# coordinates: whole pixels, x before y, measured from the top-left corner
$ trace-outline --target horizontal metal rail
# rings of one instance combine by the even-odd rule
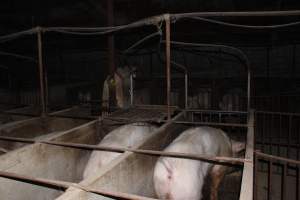
[[[173,152],[158,151],[152,150],[136,149],[121,147],[100,146],[96,145],[83,144],[75,143],[47,141],[37,140],[25,138],[18,138],[14,137],[0,136],[0,140],[4,140],[13,142],[34,143],[39,143],[64,147],[83,149],[88,150],[92,150],[105,151],[121,153],[128,152],[153,156],[162,156],[187,159],[199,160],[216,164],[234,166],[239,166],[244,165],[242,164],[249,161],[246,159],[230,157],[220,156],[201,155],[197,154],[193,154]]]
[[[195,125],[200,125],[213,126],[230,127],[242,127],[247,128],[248,126],[247,124],[235,123],[226,123],[208,122],[193,122],[181,120],[172,120],[171,119],[172,123],[178,124]],[[104,119],[113,120],[111,121],[126,122],[156,122],[158,123],[167,122],[170,120],[158,120],[148,119],[132,120],[127,118],[115,117],[104,117]]]
[[[256,114],[265,114],[276,115],[280,115],[295,116],[300,116],[300,113],[294,113],[284,112],[280,112],[266,111],[255,111]]]
[[[133,200],[155,200],[157,199],[145,197],[132,194],[112,191],[109,191],[101,189],[93,189],[87,186],[84,186],[78,183],[48,179],[42,178],[38,178],[9,172],[1,171],[0,172],[0,177],[2,177],[10,179],[24,182],[39,185],[46,187],[50,187],[59,189],[63,189],[65,190],[69,188],[70,187],[76,188],[82,190],[86,192],[93,193],[95,194],[113,198]]]
[[[265,159],[266,160],[273,160],[285,162],[293,164],[300,165],[300,161],[286,158],[272,155],[266,154],[259,151],[255,151],[255,155],[258,155],[260,159],[260,157],[261,157]]]
[[[180,111],[193,112],[207,113],[222,114],[242,114],[240,115],[244,114],[245,115],[249,113],[246,111],[231,111],[215,110],[211,110],[195,109],[180,109]]]
[[[181,18],[190,17],[267,17],[286,16],[300,16],[300,10],[291,10],[289,11],[251,11],[231,12],[199,12],[187,13],[175,14],[171,14],[172,19],[173,17],[177,19]]]
[[[287,143],[273,142],[259,141],[254,142],[257,144],[266,146],[267,145],[278,146],[285,147],[296,148],[300,148],[300,144],[291,144]]]

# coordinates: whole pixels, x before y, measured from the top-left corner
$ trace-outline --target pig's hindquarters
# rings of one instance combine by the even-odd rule
[[[143,141],[145,141],[156,128],[154,126],[147,124],[128,124],[130,125],[125,125],[118,128],[109,133],[104,138],[98,145],[104,146],[115,147],[132,147]],[[121,154],[119,153],[104,151],[93,151],[87,164],[83,174],[83,179],[93,175],[96,175],[100,168],[113,160]]]
[[[212,167],[211,171],[213,178],[218,178],[212,181],[212,192],[214,192],[217,188],[220,182],[222,175],[226,168],[222,166],[216,167],[206,162],[194,160],[161,157],[156,164],[154,171],[154,184],[158,197],[163,199],[182,200],[186,199],[197,200],[202,198],[201,192],[204,182],[206,176]],[[192,128],[185,131],[168,146],[164,151],[173,152],[188,153],[193,154],[217,156],[232,156],[230,140],[222,130],[208,127],[199,127],[197,128]],[[217,198],[216,194],[211,194],[211,197]]]

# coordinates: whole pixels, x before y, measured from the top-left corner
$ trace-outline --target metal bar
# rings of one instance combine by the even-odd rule
[[[166,66],[167,84],[167,104],[168,120],[171,120],[170,108],[170,104],[171,82],[171,73],[170,69],[171,65],[171,60],[170,62],[171,57],[170,46],[171,46],[170,41],[170,16],[169,14],[165,14],[164,16],[165,22],[165,28],[166,48]]]
[[[263,123],[259,122],[262,124],[262,130],[261,128],[262,132],[261,130],[262,141],[262,145],[263,143],[261,150],[262,148],[262,152],[265,152],[265,127],[266,119],[265,121],[266,116],[265,112],[262,116],[263,117],[262,122]]]
[[[290,114],[289,118],[289,122],[288,137],[288,141],[287,154],[287,158],[290,158],[290,151],[291,139],[292,125],[292,117]]]
[[[195,109],[180,109],[180,111],[195,112],[211,113],[215,113],[228,114],[248,114],[248,112],[242,111],[229,111],[215,110],[211,110]]]
[[[285,115],[291,116],[289,115],[296,116],[300,116],[300,114],[298,113],[293,113],[283,112],[279,112],[265,111],[255,111],[256,113],[269,114]]]
[[[48,113],[49,99],[49,95],[48,80],[48,75],[46,66],[44,64],[44,73],[45,89],[45,111],[47,115]]]
[[[132,120],[127,118],[115,117],[108,117],[110,116],[106,117],[103,119],[108,119],[113,121],[134,122],[165,122],[172,121],[172,123],[179,124],[184,124],[199,125],[216,126],[233,127],[243,127],[245,128],[249,126],[247,124],[229,123],[224,123],[206,122],[192,122],[188,121],[172,120],[165,120],[157,119],[159,120],[152,119],[148,119]]]
[[[247,111],[250,112],[251,106],[251,71],[250,64],[248,60],[249,59],[246,59],[247,63],[246,66],[247,64]]]
[[[300,16],[300,10],[292,10],[288,11],[254,11],[234,12],[196,12],[190,13],[172,14],[171,17],[173,19],[177,19],[189,17],[263,17],[282,16]]]
[[[256,144],[262,144],[269,145],[278,146],[278,148],[282,147],[286,147],[290,146],[290,148],[296,148],[300,149],[300,144],[290,144],[286,143],[274,142],[264,142],[256,141]],[[278,155],[279,155],[278,151],[277,154]]]
[[[279,140],[281,140],[282,132],[282,116],[283,115],[279,114]],[[280,150],[282,149],[279,149],[278,157],[279,156],[280,156],[281,151]]]
[[[254,146],[254,123],[255,125],[254,118],[254,111],[250,109],[249,114],[248,121],[247,140],[245,156],[245,159],[249,160],[251,162],[245,162],[244,165],[242,179],[240,194],[239,200],[253,200],[253,194],[254,188],[253,190],[254,173],[254,169],[253,171],[254,164],[253,160],[254,152],[253,150]]]
[[[40,141],[32,139],[24,138],[9,137],[5,136],[0,136],[0,140],[12,141],[14,142],[35,143],[39,143],[58,146],[73,148],[83,149],[88,150],[92,150],[107,151],[120,153],[129,152],[153,156],[162,156],[188,159],[199,160],[203,161],[222,165],[239,166],[243,164],[243,163],[250,162],[246,159],[230,157],[204,155],[173,152],[158,151],[152,150],[137,149],[122,147],[116,147],[104,146],[84,144],[53,141]]]
[[[134,95],[133,97],[134,94],[133,93],[134,91],[133,86],[134,88],[133,83],[133,72],[131,72],[130,77],[130,103],[132,107],[133,105],[133,101]]]
[[[296,199],[299,200],[300,200],[300,166],[298,163],[297,167],[297,171],[296,182]]]
[[[99,189],[93,189],[86,186],[81,185],[77,183],[75,183],[64,181],[55,180],[42,178],[37,178],[29,176],[23,175],[18,174],[10,172],[0,171],[0,177],[2,177],[23,182],[33,184],[50,188],[62,189],[66,190],[70,187],[76,188],[84,191],[87,192],[96,194],[112,198],[134,200],[156,200],[156,199],[125,193],[119,192],[115,192]]]
[[[98,118],[100,116],[79,116],[71,115],[57,114],[53,114],[48,117],[66,118],[74,119],[89,120],[94,120]]]
[[[258,185],[258,172],[259,162],[258,157],[260,157],[256,154],[254,154],[255,161],[254,164],[254,178],[255,176],[254,181],[254,190],[253,194],[254,196],[254,200],[257,200],[257,196],[258,192],[257,193]]]
[[[255,155],[256,154],[267,159],[271,160],[271,159],[275,160],[289,163],[293,164],[300,165],[300,161],[286,158],[277,156],[275,156],[267,154],[257,151],[255,151]]]
[[[268,200],[272,200],[272,180],[273,164],[272,159],[270,159],[269,162],[268,178]]]
[[[282,175],[281,190],[281,199],[284,200],[286,199],[286,184],[287,182],[286,183],[287,178],[286,180],[287,174],[287,168],[286,163],[284,163],[282,169]]]
[[[46,115],[46,111],[45,94],[44,76],[43,55],[42,54],[42,36],[41,29],[39,26],[37,29],[37,34],[38,52],[38,59],[39,75],[40,87],[40,91],[41,109],[41,115],[44,116]]]
[[[188,75],[186,71],[185,76],[185,109],[188,109]]]
[[[108,37],[108,54],[109,68],[109,72],[111,76],[113,76],[115,72],[115,53],[114,38],[113,34],[110,34]],[[107,0],[107,20],[108,26],[113,26],[114,22],[114,0]]]

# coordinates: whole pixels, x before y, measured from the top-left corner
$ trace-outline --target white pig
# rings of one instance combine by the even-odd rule
[[[143,141],[153,133],[156,129],[156,127],[152,125],[144,123],[136,123],[132,124],[124,125],[112,131],[106,135],[98,145],[108,146],[113,147],[132,147]],[[85,168],[83,175],[84,179],[91,176],[95,176],[101,167],[107,164],[120,155],[120,153],[104,151],[93,151]]]
[[[220,165],[214,165],[210,163],[196,160],[165,157],[160,157],[157,162],[154,169],[154,178],[153,176],[155,190],[157,195],[160,199],[179,200],[198,200],[202,199],[202,189],[205,177],[210,173],[212,177],[211,195],[211,200],[217,200],[217,195],[218,187],[226,171],[227,167]],[[191,128],[185,131],[170,144],[164,151],[169,152],[175,152],[216,156],[233,156],[245,148],[244,143],[236,142],[230,139],[222,130],[210,127],[197,127],[195,128]]]

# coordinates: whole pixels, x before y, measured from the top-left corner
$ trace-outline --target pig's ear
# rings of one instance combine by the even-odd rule
[[[240,152],[244,150],[245,150],[245,143],[244,142],[240,142],[235,140],[231,140],[232,144],[232,151],[236,153]]]

